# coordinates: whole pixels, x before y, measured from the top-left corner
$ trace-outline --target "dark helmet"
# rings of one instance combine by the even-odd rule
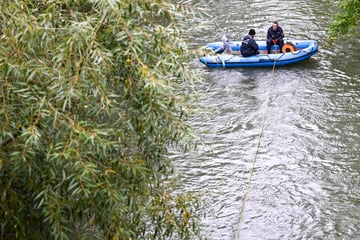
[[[255,35],[256,33],[254,29],[250,29],[249,34],[250,35]]]

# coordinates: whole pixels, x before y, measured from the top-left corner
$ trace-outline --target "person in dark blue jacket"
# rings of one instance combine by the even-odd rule
[[[268,29],[267,36],[267,53],[270,54],[271,52],[271,46],[274,45],[278,45],[279,47],[280,52],[282,51],[282,47],[284,44],[284,39],[283,41],[284,34],[283,29],[277,24],[279,23],[275,21],[271,24],[273,25]]]
[[[256,42],[254,38],[256,33],[254,29],[250,29],[249,34],[244,37],[242,43],[240,50],[241,54],[245,57],[248,57],[254,55],[259,54],[258,48],[258,44]]]

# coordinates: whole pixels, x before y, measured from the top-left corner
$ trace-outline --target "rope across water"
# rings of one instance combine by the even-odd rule
[[[253,159],[247,186],[245,194],[243,198],[242,205],[240,212],[240,217],[237,231],[235,240],[239,240],[240,235],[240,231],[241,225],[243,221],[246,204],[251,187],[251,185],[252,177],[254,173],[255,165],[260,146],[261,140],[263,133],[264,126],[268,109],[269,106],[270,96],[272,88],[273,77],[274,75],[276,63],[276,59],[274,59],[274,63],[272,69],[272,74],[270,79],[269,82],[268,90],[265,107],[262,118],[260,130],[258,135],[258,139],[256,147],[256,151]]]

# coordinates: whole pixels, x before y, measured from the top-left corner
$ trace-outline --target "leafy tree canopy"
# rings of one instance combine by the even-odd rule
[[[359,31],[360,13],[360,0],[341,0],[338,6],[339,12],[333,15],[333,20],[329,28],[329,36],[331,40],[335,40],[338,36],[339,37],[349,34],[352,36],[356,36]]]
[[[185,121],[190,111],[194,93],[191,89],[198,76],[189,66],[190,53],[179,31],[186,26],[186,19],[196,13],[189,1],[149,0],[2,0],[0,7],[0,177],[0,238],[9,239],[192,239],[196,233],[196,199],[186,193],[176,194],[171,189],[169,176],[172,172],[172,167],[167,155],[168,146],[185,148],[191,146],[191,130]]]

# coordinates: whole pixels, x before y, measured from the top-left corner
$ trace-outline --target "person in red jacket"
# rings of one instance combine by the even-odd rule
[[[275,21],[271,24],[273,25],[268,29],[267,36],[267,43],[266,41],[267,47],[267,53],[270,54],[271,52],[271,46],[274,45],[279,45],[279,49],[281,53],[283,44],[284,46],[284,39],[283,41],[284,34],[283,29],[277,24],[279,23]]]
[[[249,34],[244,37],[240,50],[241,54],[245,57],[248,57],[254,55],[259,54],[258,48],[258,44],[256,42],[254,38],[256,33],[254,29],[250,29]]]

